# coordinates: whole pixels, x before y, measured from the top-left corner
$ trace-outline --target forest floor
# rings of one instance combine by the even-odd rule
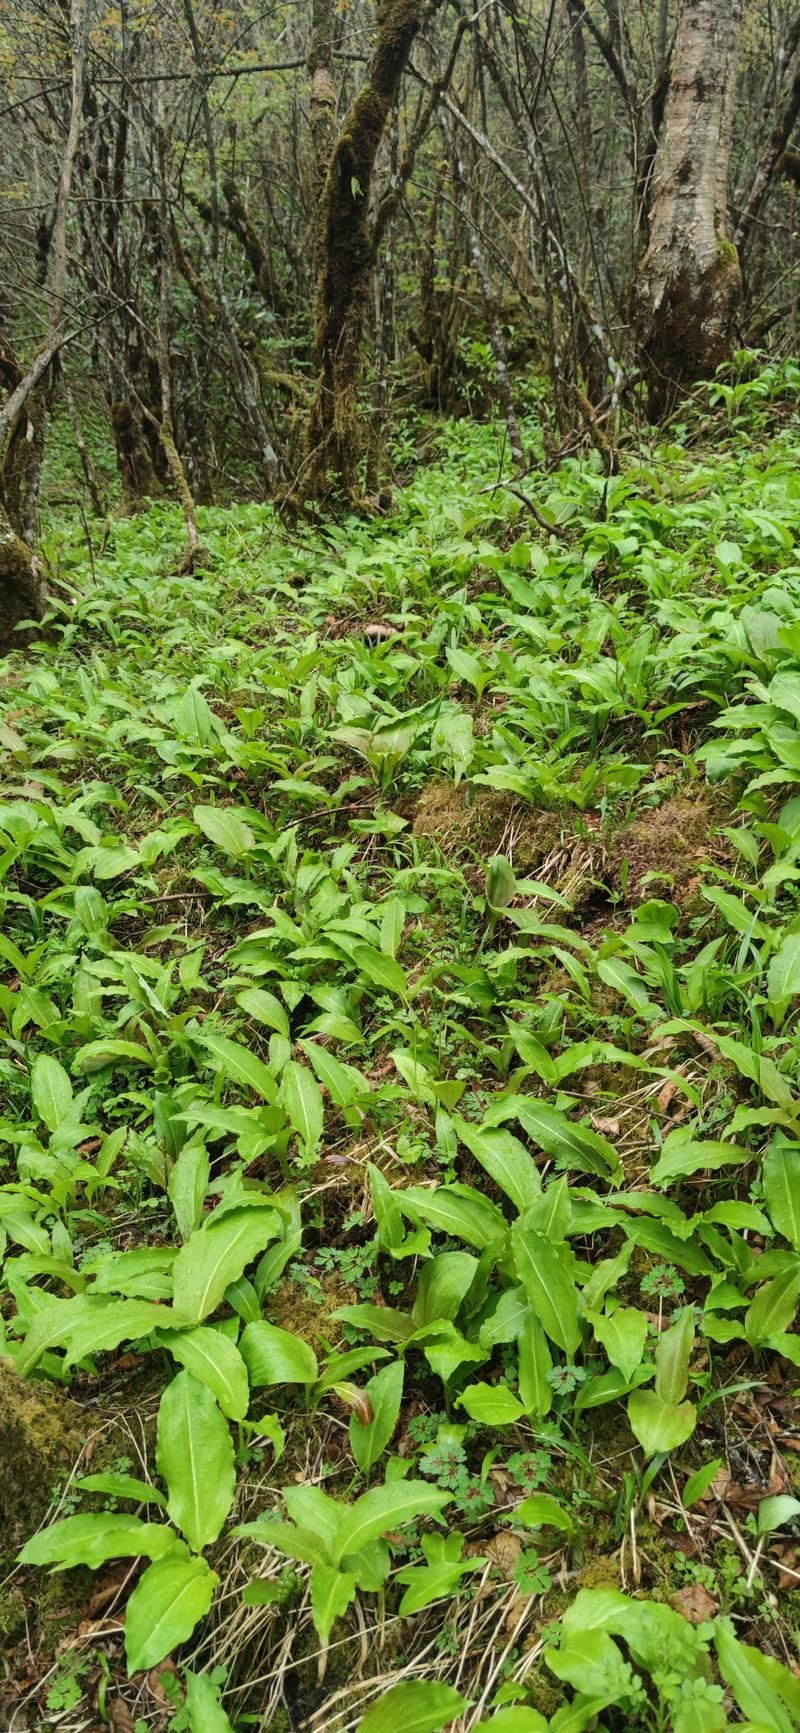
[[[56,574],[52,622],[0,672],[3,797],[0,824],[3,1319],[8,1401],[0,1432],[5,1503],[0,1576],[0,1724],[7,1730],[371,1733],[633,1729],[707,1733],[729,1724],[789,1731],[800,1724],[798,1516],[800,1220],[800,717],[800,429],[795,380],[777,366],[628,454],[614,479],[584,456],[523,484],[552,534],[501,484],[499,435],[470,423],[445,427],[388,518],[288,529],[258,504],[200,511],[209,571],[179,578],[179,515],[167,506],[107,527],[52,521],[45,545]]]

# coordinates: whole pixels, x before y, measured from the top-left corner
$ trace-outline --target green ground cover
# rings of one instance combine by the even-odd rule
[[[99,529],[53,515],[45,545],[57,579],[46,634],[2,667],[0,843],[0,1202],[4,1351],[36,1396],[53,1392],[86,1441],[6,1558],[0,1615],[12,1661],[4,1702],[11,1727],[226,1730],[494,1728],[494,1733],[800,1726],[796,1465],[800,1196],[800,490],[795,370],[776,368],[720,391],[606,478],[590,457],[572,458],[524,483],[544,525],[501,483],[502,445],[492,428],[445,426],[388,518],[289,528],[258,504],[200,511],[209,571],[179,578],[180,520],[167,506]]]

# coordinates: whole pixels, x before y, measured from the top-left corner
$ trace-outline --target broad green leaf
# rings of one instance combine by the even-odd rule
[[[215,716],[197,684],[193,682],[174,706],[172,713],[172,723],[177,733],[183,738],[197,746],[207,745],[213,737],[215,729]]]
[[[414,1321],[411,1314],[394,1309],[365,1302],[337,1308],[330,1316],[369,1333],[377,1342],[401,1343],[414,1332]]]
[[[466,1710],[467,1702],[453,1687],[437,1681],[409,1680],[390,1687],[368,1711],[358,1725],[357,1733],[438,1733]]]
[[[767,980],[767,988],[770,1001],[774,1004],[780,1004],[800,994],[800,932],[785,936],[770,962]]]
[[[288,1512],[294,1523],[315,1533],[322,1539],[328,1549],[332,1550],[344,1507],[320,1487],[303,1481],[283,1488],[282,1495]]]
[[[238,860],[245,858],[255,846],[255,838],[251,829],[236,811],[229,808],[198,805],[193,810],[193,819],[203,833],[214,845]]]
[[[530,1302],[526,1301],[526,1316],[519,1334],[518,1345],[519,1369],[519,1393],[527,1412],[534,1418],[544,1418],[549,1412],[555,1396],[547,1375],[552,1367],[552,1359],[546,1334]]]
[[[505,1426],[518,1421],[526,1414],[526,1408],[506,1385],[480,1382],[467,1387],[456,1401],[474,1421],[487,1426]]]
[[[571,1357],[578,1351],[581,1339],[578,1317],[578,1294],[574,1282],[554,1249],[542,1235],[527,1227],[519,1218],[512,1226],[511,1237],[517,1274],[525,1289],[531,1306],[547,1335]]]
[[[26,1544],[19,1555],[19,1563],[34,1565],[55,1565],[59,1570],[83,1565],[96,1569],[111,1558],[143,1556],[155,1560],[166,1554],[175,1546],[177,1539],[174,1530],[164,1523],[150,1524],[133,1514],[100,1512],[69,1516],[40,1529]]]
[[[477,1275],[479,1261],[469,1253],[457,1251],[440,1253],[422,1266],[412,1318],[417,1326],[455,1319],[461,1305]]]
[[[618,957],[600,958],[597,964],[597,972],[601,980],[624,998],[638,1010],[644,1013],[656,1009],[645,981],[629,963]]]
[[[196,1325],[217,1309],[229,1284],[236,1281],[244,1270],[269,1243],[279,1237],[281,1229],[280,1218],[274,1209],[266,1207],[237,1209],[215,1221],[213,1214],[204,1226],[194,1232],[177,1254],[173,1268],[173,1300],[176,1324]]]
[[[684,1507],[690,1508],[705,1496],[723,1464],[721,1458],[714,1458],[688,1478],[684,1485],[681,1497]]]
[[[706,1252],[691,1239],[683,1240],[663,1222],[641,1219],[626,1227],[626,1232],[634,1243],[643,1247],[665,1262],[671,1263],[693,1276],[714,1276],[718,1269]]]
[[[800,1253],[800,1148],[776,1138],[770,1147],[764,1159],[762,1175],[765,1202],[774,1228]]]
[[[549,1724],[539,1712],[524,1706],[517,1705],[501,1709],[486,1719],[479,1721],[476,1733],[547,1733]]]
[[[409,1090],[414,1100],[425,1106],[435,1108],[437,1104],[437,1096],[431,1073],[426,1066],[416,1059],[412,1053],[405,1049],[395,1047],[389,1056]]]
[[[333,1562],[338,1563],[360,1550],[387,1532],[428,1515],[437,1516],[452,1500],[452,1495],[420,1480],[407,1480],[389,1483],[367,1492],[343,1511],[339,1519],[333,1550]]]
[[[647,1456],[674,1450],[687,1441],[695,1429],[697,1414],[694,1405],[687,1401],[677,1404],[664,1401],[654,1390],[636,1389],[628,1396],[628,1415],[631,1427]]]
[[[137,850],[125,845],[99,847],[91,852],[91,869],[96,879],[103,882],[112,880],[133,869],[140,863],[141,856]]]
[[[311,1040],[303,1040],[301,1044],[321,1084],[326,1088],[331,1099],[337,1107],[347,1108],[362,1095],[369,1092],[369,1085],[361,1072],[354,1066],[340,1060],[326,1048]]]
[[[770,1058],[756,1053],[744,1043],[733,1037],[723,1036],[715,1032],[712,1039],[722,1055],[733,1063],[739,1073],[755,1083],[762,1094],[782,1108],[792,1110],[795,1106],[794,1096],[789,1082]]]
[[[166,1508],[166,1498],[160,1490],[149,1483],[129,1475],[112,1471],[107,1471],[82,1477],[73,1483],[81,1490],[96,1491],[118,1499],[129,1499],[141,1503],[152,1503],[162,1508]]]
[[[262,988],[249,988],[237,994],[237,1002],[247,1015],[287,1038],[290,1038],[290,1026],[287,1011],[274,994]]]
[[[524,1289],[521,1285],[489,1294],[485,1310],[482,1310],[478,1339],[479,1346],[488,1350],[498,1345],[513,1342],[519,1337],[530,1315],[530,1309]]]
[[[725,1166],[744,1166],[751,1158],[749,1152],[736,1144],[694,1140],[673,1132],[665,1141],[659,1158],[651,1171],[651,1183],[666,1190],[677,1178],[692,1175],[700,1171],[716,1171]]]
[[[471,1188],[442,1185],[430,1190],[420,1186],[405,1187],[392,1193],[400,1211],[414,1222],[424,1224],[433,1230],[462,1240],[479,1250],[485,1250],[505,1234],[507,1227],[504,1217],[494,1204]]]
[[[582,1589],[564,1612],[563,1630],[571,1636],[575,1630],[606,1629],[622,1637],[629,1648],[636,1663],[654,1673],[659,1671],[668,1655],[672,1671],[685,1678],[693,1677],[700,1671],[706,1644],[697,1629],[672,1608],[653,1601],[629,1598],[616,1589]]]
[[[380,949],[382,954],[395,959],[402,936],[406,917],[406,906],[404,900],[398,897],[389,897],[381,905],[381,925],[380,932],[381,938]]]
[[[655,1354],[655,1392],[665,1404],[677,1404],[682,1402],[688,1386],[688,1369],[694,1342],[694,1307],[686,1306],[682,1310],[677,1321],[661,1335]]]
[[[217,1691],[206,1674],[198,1674],[186,1669],[184,1675],[186,1696],[185,1705],[189,1720],[188,1733],[233,1733],[232,1725],[218,1699]]]
[[[789,1523],[795,1523],[800,1515],[800,1500],[790,1495],[779,1495],[762,1499],[758,1506],[757,1515],[757,1533],[761,1535],[770,1533],[785,1526]]]
[[[577,1528],[575,1519],[571,1512],[564,1507],[558,1499],[546,1493],[534,1493],[528,1497],[519,1505],[514,1513],[516,1519],[530,1527],[550,1526],[566,1532],[575,1532]]]
[[[172,1323],[171,1308],[136,1299],[114,1299],[106,1296],[81,1294],[67,1300],[49,1300],[34,1318],[17,1361],[17,1370],[24,1376],[33,1368],[46,1350],[56,1347],[66,1348],[66,1364],[71,1365],[95,1353],[112,1351],[123,1341],[140,1340],[160,1325]]]
[[[409,985],[405,972],[395,960],[369,945],[363,944],[356,946],[353,952],[353,961],[360,974],[381,991],[387,992],[404,1000],[408,999]]]
[[[281,1083],[281,1099],[291,1126],[309,1154],[315,1154],[322,1137],[324,1115],[323,1101],[319,1085],[312,1071],[292,1059],[283,1068]]]
[[[184,1369],[165,1388],[159,1405],[157,1431],[157,1465],[159,1474],[167,1486],[167,1506],[171,1517],[195,1551],[201,1551],[217,1538],[233,1503],[236,1482],[233,1445],[228,1425],[209,1388]]]
[[[619,1369],[626,1380],[630,1379],[643,1358],[648,1326],[645,1314],[634,1307],[618,1307],[609,1314],[599,1314],[593,1311],[586,1314],[596,1337],[603,1347],[611,1364]]]
[[[183,1367],[210,1390],[223,1412],[229,1419],[240,1421],[245,1418],[249,1404],[249,1389],[247,1369],[239,1348],[222,1331],[212,1327],[198,1326],[188,1330],[159,1332],[157,1338]]]
[[[218,1578],[202,1558],[187,1556],[184,1550],[176,1547],[172,1552],[149,1566],[137,1584],[127,1603],[125,1626],[125,1644],[129,1675],[155,1667],[191,1636],[196,1626],[209,1610]]]
[[[170,1174],[167,1188],[181,1239],[188,1240],[201,1221],[210,1172],[209,1156],[203,1144],[187,1143],[177,1156]]]
[[[245,1326],[240,1343],[240,1350],[248,1371],[251,1384],[256,1387],[284,1384],[309,1384],[316,1381],[319,1369],[314,1351],[303,1338],[260,1319]]]
[[[729,1619],[718,1619],[716,1623],[714,1639],[720,1671],[742,1713],[758,1726],[774,1733],[793,1733],[796,1724],[787,1711],[777,1691],[754,1662],[754,1651],[737,1640]]]
[[[800,1681],[794,1671],[771,1655],[749,1646],[739,1645],[746,1648],[746,1654],[751,1666],[770,1689],[776,1693],[789,1712],[791,1721],[795,1727],[800,1726]]]
[[[327,1647],[332,1627],[336,1619],[342,1616],[355,1597],[357,1582],[356,1574],[339,1570],[336,1566],[320,1563],[312,1566],[310,1578],[311,1607],[313,1622],[323,1648]]]
[[[523,1144],[504,1128],[483,1129],[456,1116],[454,1123],[458,1137],[497,1185],[510,1199],[521,1214],[535,1202],[541,1191],[541,1183],[536,1166]]]
[[[251,1522],[240,1525],[230,1532],[235,1536],[248,1537],[296,1562],[311,1564],[330,1562],[328,1554],[329,1549],[323,1536],[301,1525],[260,1518]]]
[[[349,1439],[355,1462],[364,1475],[369,1475],[372,1468],[390,1442],[399,1418],[404,1382],[404,1365],[402,1361],[395,1361],[380,1368],[365,1385],[364,1394],[372,1409],[372,1419],[365,1423],[360,1420],[356,1411],[352,1413],[349,1425]]]
[[[229,1038],[204,1031],[199,1038],[224,1077],[239,1087],[250,1090],[272,1106],[278,1098],[278,1086],[275,1078],[264,1062],[240,1043]]]
[[[80,1073],[93,1073],[118,1060],[127,1060],[152,1067],[155,1062],[154,1056],[144,1045],[129,1040],[116,1038],[101,1038],[82,1046],[78,1052],[74,1066]]]
[[[411,1566],[397,1573],[397,1580],[407,1586],[398,1609],[401,1617],[408,1617],[439,1600],[457,1593],[462,1578],[484,1568],[487,1559],[481,1557],[475,1557],[462,1562],[444,1561],[424,1566]]]
[[[643,1363],[635,1368],[630,1377],[626,1379],[618,1368],[612,1367],[608,1372],[588,1378],[580,1387],[575,1396],[575,1410],[578,1414],[620,1399],[629,1394],[632,1390],[649,1381],[652,1376],[652,1366]]]
[[[747,1339],[753,1347],[758,1347],[774,1335],[786,1331],[795,1319],[800,1288],[800,1257],[792,1266],[758,1288],[744,1318],[744,1328]]]
[[[501,1100],[485,1117],[484,1124],[490,1126],[510,1118],[516,1118],[533,1141],[562,1167],[591,1172],[605,1178],[621,1176],[621,1164],[618,1154],[609,1141],[592,1130],[572,1121],[561,1111],[531,1096],[513,1095]]]
[[[56,1132],[60,1126],[74,1117],[72,1084],[67,1073],[58,1061],[48,1054],[38,1054],[34,1061],[31,1074],[31,1090],[33,1103],[39,1117],[51,1133]]]

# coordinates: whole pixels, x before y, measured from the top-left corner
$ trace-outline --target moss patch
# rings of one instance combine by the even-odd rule
[[[701,866],[717,855],[722,858],[726,851],[723,843],[714,844],[712,839],[718,820],[708,800],[698,794],[691,798],[678,796],[671,798],[634,820],[617,833],[611,845],[612,866],[615,878],[619,878],[626,860],[628,864],[628,895],[663,895],[684,903],[698,887]]]

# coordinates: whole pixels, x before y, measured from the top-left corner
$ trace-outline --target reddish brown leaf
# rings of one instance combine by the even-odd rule
[[[673,1598],[673,1606],[688,1620],[694,1624],[699,1625],[715,1616],[719,1609],[719,1603],[704,1586],[698,1583],[687,1584]]]

